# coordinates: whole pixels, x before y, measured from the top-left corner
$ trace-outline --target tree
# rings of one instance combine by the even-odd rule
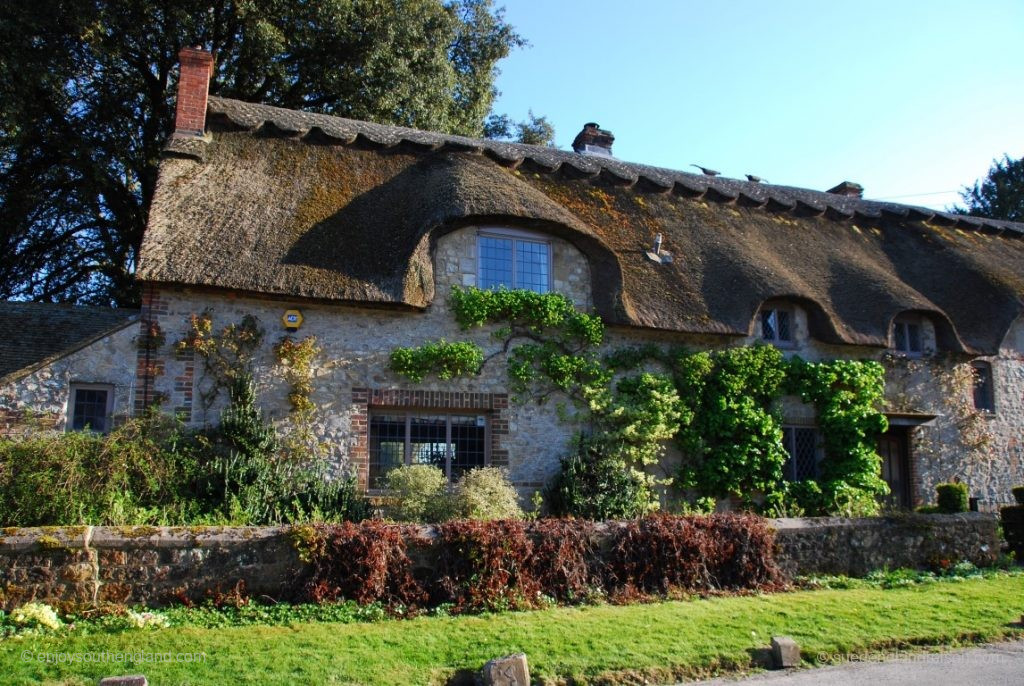
[[[481,135],[495,95],[496,63],[524,42],[488,0],[290,0],[93,0],[89,2],[37,1],[3,3],[0,10],[0,190],[0,297],[129,305],[138,302],[133,274],[154,186],[159,153],[172,126],[179,49],[197,44],[216,53],[212,94],[362,119],[474,136]]]
[[[489,138],[497,139],[512,140],[519,143],[554,147],[555,129],[545,116],[536,117],[531,109],[526,121],[515,122],[507,115],[491,115],[487,120],[484,126],[484,135]]]
[[[960,194],[965,206],[954,206],[953,211],[959,214],[967,214],[996,219],[1024,222],[1024,157],[1016,160],[1011,159],[1007,154],[1000,160],[994,160],[986,178],[975,182],[974,187],[965,187]]]

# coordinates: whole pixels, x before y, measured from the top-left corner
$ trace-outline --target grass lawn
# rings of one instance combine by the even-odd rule
[[[630,675],[666,679],[750,667],[756,651],[766,646],[772,634],[791,635],[801,644],[805,660],[813,661],[818,652],[835,653],[909,644],[935,645],[1024,635],[1024,630],[1012,625],[1024,610],[1024,575],[889,589],[824,590],[615,607],[597,606],[458,618],[427,617],[414,620],[348,624],[318,623],[212,629],[182,628],[131,631],[56,638],[29,637],[0,641],[0,679],[6,684],[58,683],[93,684],[103,675],[144,672],[155,686],[178,684],[443,684],[460,670],[476,670],[489,658],[520,651],[527,653],[533,676],[541,679],[574,678],[585,683],[602,674],[628,682]],[[31,653],[96,653],[100,651],[206,653],[201,664],[169,663],[136,665],[46,663],[24,658]]]

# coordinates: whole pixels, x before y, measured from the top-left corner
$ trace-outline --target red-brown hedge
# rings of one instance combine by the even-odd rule
[[[577,603],[602,592],[624,600],[641,594],[710,593],[776,588],[782,580],[773,556],[774,532],[762,518],[744,513],[685,517],[662,515],[602,525],[583,520],[495,521],[455,521],[435,526],[433,540],[421,551],[428,573],[417,582],[406,544],[420,535],[419,528],[370,522],[317,527],[307,551],[312,566],[305,596],[319,602],[347,598],[362,603],[378,602],[411,610],[450,603],[456,612],[536,607],[546,596],[562,603]]]

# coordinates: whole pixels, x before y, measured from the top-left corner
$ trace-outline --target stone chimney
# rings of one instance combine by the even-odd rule
[[[612,145],[614,141],[614,137],[610,131],[601,129],[597,123],[590,122],[584,125],[583,129],[575,138],[572,145],[574,152],[607,157],[612,157]]]
[[[863,197],[864,188],[859,184],[848,181],[843,181],[843,182],[828,190],[827,193],[850,197],[855,197],[859,198]]]
[[[198,47],[186,47],[179,52],[180,72],[178,84],[174,136],[200,137],[204,135],[208,93],[213,67],[213,54]]]

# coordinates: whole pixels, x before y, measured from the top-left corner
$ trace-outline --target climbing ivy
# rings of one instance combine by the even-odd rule
[[[417,348],[400,348],[391,353],[392,369],[417,383],[433,372],[441,378],[476,375],[489,360],[504,353],[511,387],[520,399],[528,394],[538,402],[557,392],[566,395],[579,410],[572,418],[587,428],[587,444],[601,446],[602,455],[651,486],[673,481],[651,477],[648,468],[660,460],[668,443],[673,441],[684,458],[673,485],[706,506],[708,499],[737,498],[754,508],[756,495],[763,509],[776,512],[870,514],[877,511],[877,496],[888,491],[880,473],[874,438],[887,427],[879,409],[885,385],[882,365],[868,361],[806,362],[798,358],[787,360],[775,346],[759,345],[708,352],[650,345],[617,348],[602,355],[598,350],[605,338],[601,318],[578,311],[568,297],[517,290],[454,288],[450,300],[452,313],[463,330],[490,325],[501,347],[487,358],[475,343],[429,343]],[[788,484],[782,477],[788,455],[783,446],[779,399],[789,393],[816,407],[827,451],[819,483]],[[654,507],[655,489],[646,487],[651,502],[641,504],[641,509]],[[786,499],[800,500],[795,509]]]

